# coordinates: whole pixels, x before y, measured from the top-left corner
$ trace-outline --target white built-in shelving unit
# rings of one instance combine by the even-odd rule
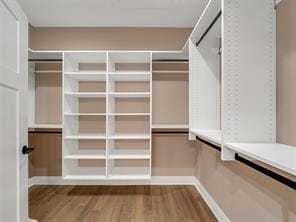
[[[287,145],[276,143],[276,59],[275,55],[276,45],[276,20],[275,2],[271,0],[258,1],[254,0],[247,1],[243,0],[226,1],[216,0],[210,0],[207,6],[189,38],[189,56],[190,64],[189,68],[190,96],[190,119],[189,123],[190,139],[195,139],[196,136],[211,143],[220,146],[222,150],[221,155],[222,160],[234,160],[236,153],[252,158],[296,176],[296,148]],[[209,26],[212,27],[206,32]]]
[[[63,76],[64,80],[63,113],[63,178],[70,179],[95,180],[110,179],[114,180],[147,179],[151,178],[151,75],[151,52],[113,51],[104,51],[78,52],[64,52],[64,65]]]

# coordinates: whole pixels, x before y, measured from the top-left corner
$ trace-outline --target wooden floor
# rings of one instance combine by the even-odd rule
[[[123,222],[127,221],[140,222],[144,221],[173,222],[196,222],[217,221],[194,186],[99,186],[38,186],[30,187],[29,194],[29,213],[31,218],[36,219],[40,222],[68,222],[72,221],[95,222],[105,222],[118,221]]]

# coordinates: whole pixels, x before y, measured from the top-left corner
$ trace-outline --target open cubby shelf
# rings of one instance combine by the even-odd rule
[[[108,52],[64,52],[64,101],[63,161],[63,178],[68,179],[92,180],[121,179],[149,179],[151,175],[150,161],[151,157],[151,77],[151,52]],[[145,147],[136,147],[135,142],[139,142],[146,140]],[[124,141],[124,147],[117,147],[116,141]],[[140,164],[134,161],[146,161],[144,167]],[[118,161],[125,161],[123,165],[117,165]],[[101,141],[100,145],[95,145],[94,141]],[[80,161],[90,161],[85,163],[81,166]],[[100,164],[95,161],[105,161]]]

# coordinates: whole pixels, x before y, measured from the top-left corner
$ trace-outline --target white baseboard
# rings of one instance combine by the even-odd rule
[[[29,187],[36,185],[194,185],[201,195],[213,213],[220,222],[230,222],[230,221],[218,205],[206,190],[195,176],[152,176],[150,180],[94,180],[90,181],[78,180],[65,180],[61,177],[54,177],[39,176],[33,177],[29,179],[29,184],[28,182]]]
[[[219,206],[214,200],[204,187],[202,185],[198,179],[196,178],[195,177],[195,182],[194,184],[197,190],[198,190],[202,197],[205,201],[211,210],[218,220],[218,221],[223,222],[230,222],[230,221],[222,210]]]

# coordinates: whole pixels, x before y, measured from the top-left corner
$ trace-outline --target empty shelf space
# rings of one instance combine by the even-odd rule
[[[107,114],[105,113],[64,113],[65,116],[104,116]]]
[[[76,150],[78,151],[68,154],[67,153],[64,157],[64,159],[104,159],[106,158],[105,151],[106,150]]]
[[[111,171],[108,176],[109,179],[134,179],[141,180],[150,179],[149,168],[150,167],[114,167]]]
[[[147,148],[147,150],[113,150],[113,151],[109,156],[108,158],[111,159],[150,159],[150,152]]]
[[[106,178],[105,174],[106,172],[106,168],[104,167],[76,167],[72,169],[67,173],[66,174],[64,177],[64,179],[81,180],[97,180],[104,179]]]
[[[98,92],[99,93],[89,92],[65,92],[64,94],[65,96],[69,96],[79,98],[102,98],[106,97],[106,93],[102,93]]]
[[[109,93],[110,96],[117,98],[145,98],[150,97],[151,94],[148,92],[135,92],[131,93]]]
[[[193,130],[195,129],[189,131],[194,134],[200,138],[205,140],[211,143],[213,143],[220,146],[222,143],[222,132],[219,130]]]
[[[58,73],[62,74],[62,70],[35,70],[34,73],[37,74],[47,74]]]
[[[109,79],[113,81],[149,81],[151,76],[151,74],[150,73],[144,74],[140,74],[134,73],[136,74],[126,73],[119,74],[117,73],[109,73]]]
[[[79,133],[81,134],[71,135],[65,135],[64,138],[67,139],[106,139],[106,135],[105,134],[89,133]]]
[[[85,71],[81,72],[64,72],[65,77],[69,77],[78,81],[106,81],[106,72],[104,71]]]
[[[120,71],[112,71],[110,72],[109,70],[108,74],[111,75],[150,75],[151,73],[150,71],[142,70],[124,70]]]
[[[189,126],[185,124],[153,124],[152,127],[154,129],[188,129]]]
[[[63,179],[68,180],[102,180],[106,179],[106,176],[104,175],[67,175],[63,177]]]
[[[289,173],[295,176],[296,174],[296,148],[291,146],[286,145],[277,143],[226,143],[225,146],[230,149],[255,159],[279,169]]]
[[[149,116],[152,114],[148,113],[110,113],[107,115],[114,116]]]
[[[150,134],[144,134],[128,133],[118,133],[111,135],[107,138],[112,139],[150,139]]]

